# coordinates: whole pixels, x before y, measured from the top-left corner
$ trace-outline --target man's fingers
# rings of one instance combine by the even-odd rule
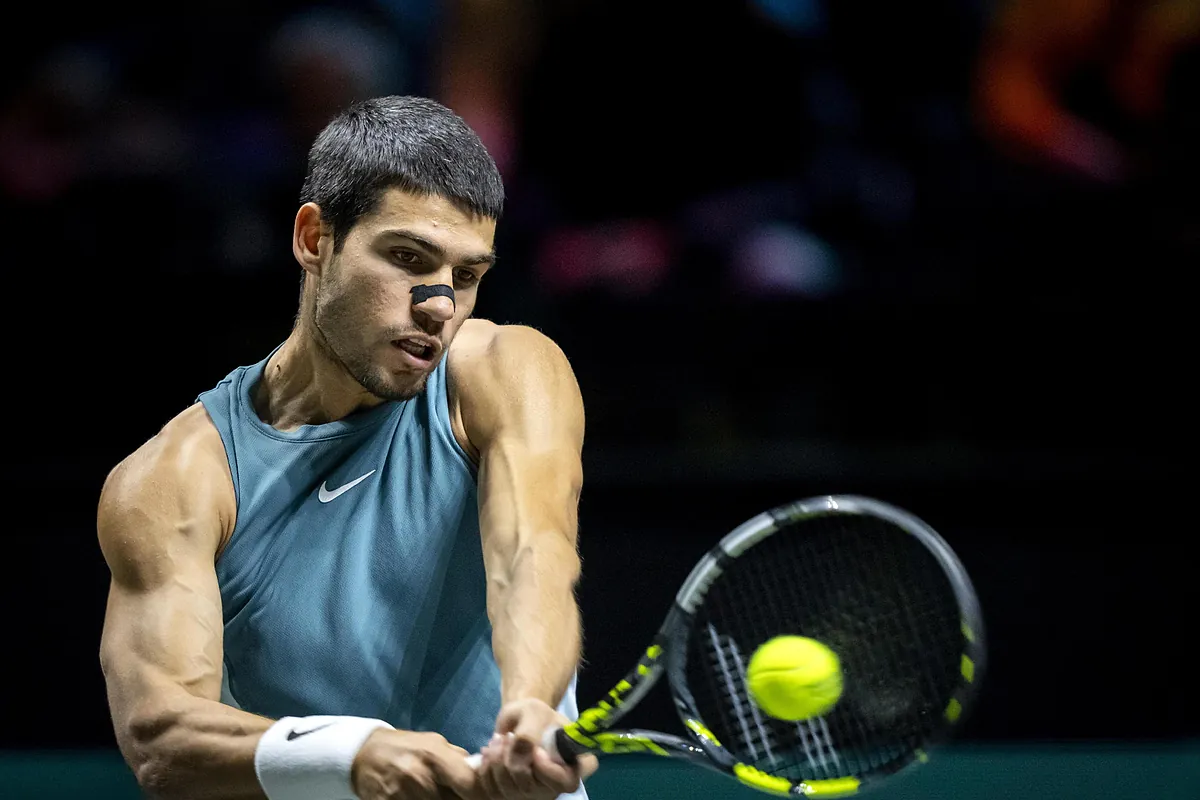
[[[440,779],[439,783],[443,786],[451,789],[464,797],[468,797],[478,793],[479,775],[467,760],[467,751],[460,747],[452,747],[436,753],[430,753],[432,766]]]
[[[499,800],[518,799],[523,795],[528,787],[533,786],[534,782],[528,767],[514,769],[510,767],[512,745],[515,737],[511,733],[503,736],[494,736],[491,742],[484,748],[485,762],[483,773],[486,777],[485,785],[490,797]]]
[[[521,717],[516,726],[512,731],[509,751],[510,759],[507,763],[512,767],[519,765],[526,769],[531,769],[535,751],[542,750],[542,742],[548,726],[554,724],[555,720],[548,720],[545,716],[537,714],[526,714]]]
[[[513,734],[505,738],[502,745],[503,753],[501,767],[509,776],[517,792],[521,794],[526,794],[535,788],[537,783],[533,775],[533,760],[536,748],[533,744],[517,735]]]
[[[502,735],[514,731],[521,720],[522,715],[518,709],[511,707],[505,707],[498,716],[495,727],[495,732]]]
[[[569,767],[555,761],[545,749],[539,748],[534,752],[532,773],[535,780],[542,785],[554,790],[561,794],[571,792],[578,788],[582,775],[578,767]]]
[[[398,788],[402,797],[411,797],[415,800],[437,800],[440,796],[437,781],[432,771],[425,769],[410,769],[400,778]]]
[[[599,764],[598,758],[594,755],[588,754],[578,756],[577,761],[577,770],[583,779],[588,778],[597,771]]]
[[[480,776],[480,783],[484,791],[485,796],[489,798],[497,798],[501,799],[506,797],[506,793],[504,788],[500,784],[497,777],[497,771],[493,768],[489,767],[481,771]]]
[[[530,774],[532,768],[534,754],[540,747],[533,739],[519,734],[513,734],[506,743],[505,765],[517,776]]]
[[[488,785],[494,788],[489,789],[489,796],[495,796],[501,798],[518,798],[521,793],[511,773],[501,764],[496,764],[488,769]]]

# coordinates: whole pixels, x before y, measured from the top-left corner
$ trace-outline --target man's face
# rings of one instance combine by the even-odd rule
[[[496,221],[472,216],[440,196],[422,196],[395,189],[386,190],[374,212],[360,219],[347,236],[341,251],[323,269],[316,291],[314,323],[334,356],[369,393],[387,400],[404,400],[419,394],[459,328],[474,310],[479,280],[492,264]],[[452,286],[455,297],[414,295],[413,286]]]

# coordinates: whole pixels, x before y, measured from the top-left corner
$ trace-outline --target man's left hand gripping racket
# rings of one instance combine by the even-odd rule
[[[545,745],[569,763],[580,754],[650,754],[679,759],[730,775],[751,788],[777,795],[837,796],[852,793],[927,757],[927,750],[951,732],[975,697],[985,657],[983,628],[976,596],[965,570],[946,542],[930,527],[907,512],[867,497],[829,496],[794,503],[759,514],[728,534],[693,569],[655,638],[634,669],[597,704],[583,711],[576,722],[547,733]],[[772,718],[751,698],[746,675],[748,659],[763,644],[780,635],[797,635],[820,641],[835,653],[841,665],[842,691],[833,709],[798,722]],[[646,730],[613,728],[664,673],[688,737]]]

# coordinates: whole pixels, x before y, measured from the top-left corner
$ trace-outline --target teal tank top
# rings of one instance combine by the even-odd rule
[[[272,718],[326,714],[380,718],[400,729],[437,731],[453,743],[475,753],[489,741],[500,704],[500,676],[491,648],[474,466],[451,432],[447,399],[445,358],[432,373],[422,394],[406,402],[389,402],[334,422],[283,432],[260,420],[252,405],[252,392],[267,364],[267,360],[236,369],[199,399],[222,436],[238,503],[235,530],[216,564],[224,621],[224,702]],[[573,720],[577,717],[574,679],[558,710]]]

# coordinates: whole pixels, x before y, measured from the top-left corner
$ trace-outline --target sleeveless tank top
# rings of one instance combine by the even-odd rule
[[[475,468],[451,430],[446,391],[446,359],[441,360],[420,395],[405,402],[389,402],[334,422],[283,432],[260,420],[252,405],[252,393],[268,361],[238,368],[199,398],[221,435],[233,479],[237,503],[236,527],[216,566],[224,618],[224,702],[272,718],[326,714],[379,718],[400,729],[437,731],[453,743],[475,753],[489,740],[500,704],[500,674],[491,649],[491,629],[486,610],[486,581],[480,541]],[[577,717],[574,679],[558,709],[573,720]]]

